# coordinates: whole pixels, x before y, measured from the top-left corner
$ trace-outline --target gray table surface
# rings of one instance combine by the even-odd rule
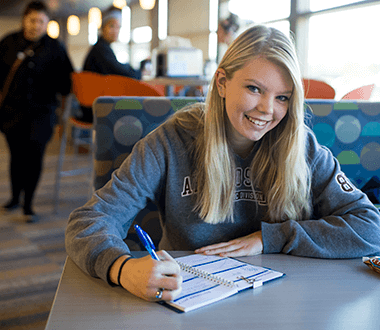
[[[211,305],[186,313],[178,313],[157,303],[150,303],[134,296],[120,287],[111,287],[101,280],[89,276],[81,271],[70,258],[67,259],[61,279],[46,327],[46,329],[156,329],[219,329],[287,329],[328,330],[351,329],[380,330],[380,274],[369,269],[360,259],[338,260],[328,260],[297,257],[279,254],[239,258],[246,262],[287,273],[284,277],[265,284],[260,288],[247,290]],[[183,252],[172,252],[173,257],[189,253]]]

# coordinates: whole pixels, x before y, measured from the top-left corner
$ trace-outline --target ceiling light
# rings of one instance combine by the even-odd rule
[[[126,6],[127,6],[126,0],[114,0],[113,2],[113,6],[117,8],[122,9]]]
[[[79,34],[80,30],[80,21],[79,17],[75,15],[72,15],[68,17],[67,24],[68,33],[74,36]]]
[[[51,38],[56,39],[59,37],[60,30],[59,25],[57,21],[52,20],[50,21],[49,22],[47,28],[47,33]]]
[[[102,24],[102,15],[100,9],[96,7],[92,7],[89,11],[88,17],[89,23],[95,23],[98,29],[100,29]]]
[[[155,0],[139,0],[140,5],[142,9],[146,10],[150,10],[154,8],[155,4]]]

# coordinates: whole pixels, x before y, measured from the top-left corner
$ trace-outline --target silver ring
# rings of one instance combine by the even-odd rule
[[[156,292],[156,296],[154,296],[158,299],[161,299],[163,294],[164,289],[160,289]]]

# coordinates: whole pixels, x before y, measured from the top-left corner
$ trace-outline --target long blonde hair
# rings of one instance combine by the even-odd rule
[[[279,222],[288,219],[299,219],[310,216],[311,208],[309,200],[310,194],[310,173],[306,158],[305,145],[304,105],[303,87],[297,56],[292,41],[279,31],[273,28],[257,25],[243,32],[230,46],[218,66],[225,70],[227,79],[231,79],[234,73],[239,70],[250,60],[256,57],[261,56],[286,69],[292,79],[294,87],[289,103],[288,112],[281,122],[273,129],[264,135],[260,141],[260,146],[251,163],[251,181],[254,194],[256,187],[261,190],[266,198],[268,205],[266,221]],[[235,192],[235,164],[232,150],[227,140],[227,117],[224,105],[224,100],[217,91],[216,78],[214,74],[207,97],[205,107],[189,116],[189,111],[178,112],[173,119],[184,128],[198,131],[194,150],[195,166],[193,175],[196,179],[197,189],[195,209],[205,222],[214,224],[228,220],[233,221],[234,198]]]

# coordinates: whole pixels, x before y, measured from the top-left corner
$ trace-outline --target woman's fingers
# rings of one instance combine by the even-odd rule
[[[229,257],[229,256],[233,257],[240,256],[256,255],[262,253],[263,245],[261,231],[254,232],[255,233],[239,238],[226,242],[211,245],[203,247],[199,249],[195,250],[195,253],[202,253],[208,255],[217,255]]]

